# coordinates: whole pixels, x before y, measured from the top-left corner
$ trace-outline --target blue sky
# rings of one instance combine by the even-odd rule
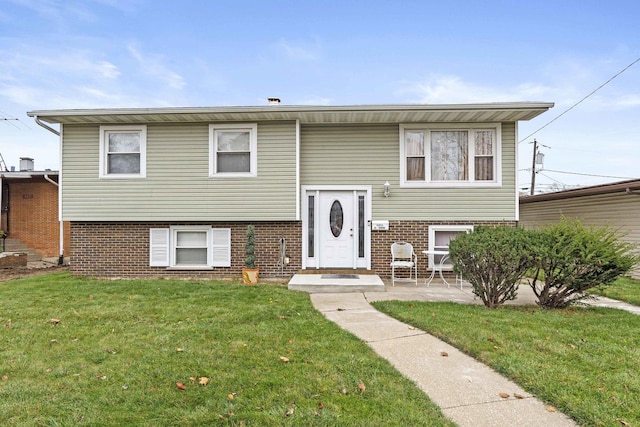
[[[520,139],[537,130],[640,57],[640,4],[637,0],[469,1],[367,1],[243,0],[228,1],[92,0],[0,0],[0,118],[13,120],[0,120],[0,152],[9,166],[18,164],[20,156],[33,157],[37,169],[58,169],[58,139],[26,117],[26,111],[45,109],[192,106],[265,105],[267,96],[279,96],[285,104],[348,105],[352,104],[459,103],[526,101],[556,102],[556,107],[533,121],[520,123]],[[565,115],[519,145],[519,169],[530,169],[533,137],[545,146],[544,170],[536,177],[541,189],[556,185],[588,185],[640,177],[640,61]],[[530,170],[519,171],[521,187],[529,186]]]

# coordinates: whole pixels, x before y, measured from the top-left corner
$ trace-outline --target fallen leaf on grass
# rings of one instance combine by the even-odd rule
[[[279,358],[282,362],[287,363],[289,363],[290,359],[284,356],[280,356]]]
[[[318,402],[318,409],[324,409],[324,406],[322,402]]]
[[[500,395],[499,396],[502,398],[509,398],[510,395],[507,393],[502,392],[498,394]]]
[[[182,348],[176,348],[176,352],[182,352],[185,350]]]
[[[570,343],[566,345],[569,346],[567,347],[574,349],[577,347],[573,344]]]
[[[236,394],[237,393],[230,393],[227,395],[228,399],[233,400],[235,398]]]
[[[57,324],[61,322],[61,320],[56,318],[51,318],[50,321],[51,325],[55,327]]]
[[[107,378],[107,376],[105,375],[100,375],[96,376],[98,379],[102,380],[106,380]]]
[[[439,354],[443,357],[447,357],[449,356],[447,352],[443,351]]]
[[[628,423],[624,420],[620,418],[616,418],[616,422],[617,420],[621,425],[625,426],[629,426],[629,423]]]
[[[516,399],[523,399],[526,397],[518,393],[515,393],[513,394]]]
[[[366,387],[363,381],[361,379],[358,384],[358,388],[362,394],[366,389]]]
[[[3,375],[2,377],[2,381],[7,381],[9,377],[7,375]]]
[[[210,379],[207,377],[201,377],[199,380],[199,384],[205,386],[209,383]]]
[[[186,386],[181,382],[176,382],[176,385],[178,389],[182,390],[186,390]]]
[[[112,350],[112,349],[107,348],[106,347],[105,352],[112,354],[114,354],[114,356],[117,352],[116,350]]]
[[[556,409],[552,406],[547,406],[546,409],[549,412],[556,412]]]

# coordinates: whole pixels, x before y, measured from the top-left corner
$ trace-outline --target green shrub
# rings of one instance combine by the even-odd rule
[[[470,233],[462,233],[450,242],[450,257],[453,263],[455,272],[462,275],[473,287],[473,293],[481,298],[485,306],[494,308],[509,300],[515,299],[517,295],[518,283],[525,273],[532,265],[532,257],[528,249],[529,236],[531,232],[520,228],[503,226],[495,227],[480,226]]]
[[[538,299],[538,304],[547,308],[562,308],[588,297],[585,291],[593,287],[609,285],[617,278],[630,270],[640,259],[637,255],[632,252],[636,245],[620,241],[616,232],[608,228],[590,228],[585,226],[578,220],[563,219],[557,223],[548,226],[534,233],[534,240],[531,247],[536,259],[533,276],[529,283]]]
[[[255,254],[255,229],[253,225],[248,225],[246,233],[247,240],[245,246],[245,267],[249,269],[256,269],[255,263],[256,259]]]

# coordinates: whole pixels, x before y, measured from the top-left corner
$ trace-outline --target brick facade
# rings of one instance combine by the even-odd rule
[[[40,177],[28,179],[5,180],[3,196],[3,214],[1,228],[8,231],[9,237],[19,239],[28,246],[34,249],[44,257],[56,257],[60,256],[58,206],[58,187]],[[65,222],[65,255],[69,255],[69,224]]]
[[[84,223],[72,222],[71,227],[71,271],[75,274],[97,277],[171,277],[213,279],[240,279],[244,260],[245,235],[248,223],[191,223],[187,224],[165,223],[132,223],[94,222]],[[171,225],[199,225],[203,224],[231,229],[231,267],[217,267],[212,270],[202,271],[176,271],[168,270],[164,267],[149,267],[149,228],[167,228]],[[286,281],[301,268],[301,235],[302,231],[300,222],[251,222],[255,225],[256,243],[256,263],[260,270],[260,277]],[[389,231],[373,231],[371,245],[372,271],[384,278],[390,277],[390,245],[397,241],[407,241],[413,244],[418,255],[419,277],[428,275],[426,258],[419,252],[428,248],[429,225],[516,225],[514,221],[490,222],[458,222],[390,221]],[[282,270],[278,264],[281,247],[280,241],[284,238],[286,245],[286,254],[290,259],[290,263]]]
[[[391,244],[395,242],[404,241],[412,244],[418,256],[418,275],[420,279],[429,276],[427,257],[420,252],[429,248],[429,225],[440,225],[501,225],[516,226],[516,221],[491,221],[487,222],[477,221],[476,222],[464,221],[390,221],[388,231],[372,231],[371,252],[371,263],[372,271],[384,278],[391,278]]]
[[[101,223],[91,222],[87,223],[71,222],[71,257],[70,270],[75,274],[97,277],[157,277],[240,279],[241,271],[244,266],[247,223],[243,222],[239,223],[119,223],[107,222]],[[231,229],[231,267],[216,267],[212,270],[202,271],[176,271],[168,270],[164,267],[149,267],[149,228],[167,228],[172,225],[202,225],[202,224]],[[299,270],[301,263],[300,253],[301,241],[301,233],[300,222],[250,222],[255,226],[256,248],[255,246],[256,266],[260,268],[260,277],[286,280]],[[290,259],[290,263],[282,270],[278,264],[280,256],[280,242],[284,237],[287,250],[286,254]]]

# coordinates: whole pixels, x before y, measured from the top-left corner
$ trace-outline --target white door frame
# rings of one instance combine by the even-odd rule
[[[371,186],[327,185],[320,185],[314,186],[301,186],[302,210],[302,269],[313,269],[318,268],[321,264],[319,242],[319,237],[317,208],[319,203],[319,196],[321,192],[339,191],[343,192],[348,191],[353,192],[355,201],[358,201],[357,196],[364,194],[365,198],[364,203],[364,257],[358,257],[356,252],[354,256],[353,269],[362,268],[371,269],[371,216],[372,218]],[[309,237],[307,232],[309,225],[309,196],[314,195],[314,209],[316,209],[314,229],[314,257],[309,257]],[[358,223],[357,218],[358,216],[357,203],[354,203],[354,225]],[[358,246],[356,243],[354,251],[357,251]]]

